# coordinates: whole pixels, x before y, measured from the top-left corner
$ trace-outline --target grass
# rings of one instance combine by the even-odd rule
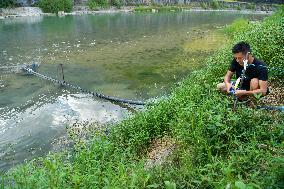
[[[59,11],[71,12],[73,8],[73,2],[70,0],[39,0],[38,5],[43,11],[44,12],[50,13],[54,13],[58,14]]]
[[[219,93],[215,89],[216,84],[221,81],[232,57],[230,52],[232,45],[241,40],[248,41],[253,48],[253,54],[262,59],[270,66],[283,68],[283,36],[283,16],[284,10],[282,6],[282,10],[262,22],[250,23],[248,27],[240,31],[236,28],[232,30],[235,34],[225,47],[207,59],[206,63],[208,66],[199,71],[195,71],[175,88],[170,96],[159,100],[159,103],[153,106],[148,106],[146,111],[142,111],[119,124],[110,127],[110,133],[106,135],[101,132],[95,132],[89,141],[75,140],[74,150],[59,154],[51,154],[44,158],[40,158],[11,170],[3,176],[4,180],[2,187],[11,188],[280,188],[284,186],[284,159],[283,155],[284,143],[284,113],[245,108],[239,108],[235,113],[228,105],[233,100]],[[175,140],[178,147],[170,158],[169,163],[149,169],[143,168],[150,141],[167,136]],[[274,76],[275,81],[283,79],[283,75]]]
[[[243,32],[241,31],[247,30],[248,26],[249,28],[250,26],[249,20],[243,18],[239,18],[235,20],[234,21],[234,22],[225,28],[225,32],[230,36],[232,37],[238,33],[239,32]]]

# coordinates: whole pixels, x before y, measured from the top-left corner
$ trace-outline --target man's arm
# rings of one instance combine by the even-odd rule
[[[238,96],[248,95],[259,94],[263,94],[261,95],[265,96],[267,92],[268,81],[259,80],[259,87],[261,88],[254,90],[250,91],[242,90],[237,90],[235,94]]]
[[[267,92],[268,82],[268,81],[259,80],[259,84],[260,88],[256,90],[251,91],[252,94],[256,94],[254,93],[258,94],[260,93],[264,96],[265,96]]]
[[[231,84],[231,79],[234,73],[235,72],[233,72],[229,70],[228,70],[224,78],[224,82],[226,86],[228,94],[230,90],[230,89],[232,85]]]

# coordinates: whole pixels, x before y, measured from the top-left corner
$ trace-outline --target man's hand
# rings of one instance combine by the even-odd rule
[[[227,89],[227,93],[230,93],[231,87],[232,89],[232,84],[231,83],[227,83],[225,84]]]
[[[226,86],[227,92],[228,93],[230,93],[230,89],[232,86],[230,80],[231,82],[232,75],[235,73],[230,71],[231,70],[228,70],[224,78],[224,82]]]
[[[236,96],[239,97],[246,95],[248,95],[248,91],[244,90],[236,90],[235,93]]]

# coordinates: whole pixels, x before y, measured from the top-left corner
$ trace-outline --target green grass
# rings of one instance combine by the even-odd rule
[[[110,5],[108,1],[106,0],[88,0],[87,3],[88,7],[92,10],[99,10],[99,8],[108,8]]]
[[[247,30],[248,26],[249,28],[250,26],[249,20],[243,18],[239,18],[235,20],[234,20],[232,24],[231,24],[225,28],[225,31],[228,35],[232,37],[236,35],[236,34],[241,32]]]
[[[256,4],[254,3],[247,3],[246,5],[246,9],[255,10],[256,8]]]
[[[219,2],[216,0],[214,0],[210,2],[210,7],[213,9],[220,9],[221,8]]]
[[[235,34],[225,48],[220,50],[205,61],[208,66],[199,71],[194,72],[176,87],[168,98],[160,99],[158,104],[148,107],[146,111],[141,112],[117,125],[112,126],[108,137],[100,133],[94,133],[90,141],[75,140],[74,150],[59,154],[52,154],[17,167],[5,174],[5,186],[13,188],[280,188],[284,186],[284,159],[283,155],[284,143],[284,113],[252,109],[243,107],[234,112],[228,105],[233,100],[219,93],[215,89],[216,84],[221,81],[227,69],[228,63],[232,60],[231,49],[232,45],[241,40],[248,41],[253,48],[253,54],[262,59],[270,66],[283,68],[283,6],[282,11],[266,19],[262,22],[250,23],[248,27],[237,32],[238,28],[232,29]],[[171,137],[178,146],[171,157],[169,163],[149,169],[144,168],[145,155],[152,140],[163,137],[164,136]],[[274,79],[283,80],[283,76],[279,75]]]
[[[73,8],[73,1],[69,0],[39,0],[38,5],[43,11],[43,12],[52,13],[56,13],[56,14],[60,11],[71,12]]]

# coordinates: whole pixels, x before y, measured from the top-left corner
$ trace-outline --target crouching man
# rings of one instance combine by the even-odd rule
[[[268,71],[267,67],[263,62],[252,56],[250,46],[247,42],[239,42],[232,48],[232,52],[234,57],[226,74],[224,78],[224,82],[217,85],[218,90],[223,92],[232,93],[236,95],[240,99],[246,96],[259,95],[265,96],[269,93],[268,86]],[[237,80],[233,83],[231,80],[234,73],[236,73]]]

